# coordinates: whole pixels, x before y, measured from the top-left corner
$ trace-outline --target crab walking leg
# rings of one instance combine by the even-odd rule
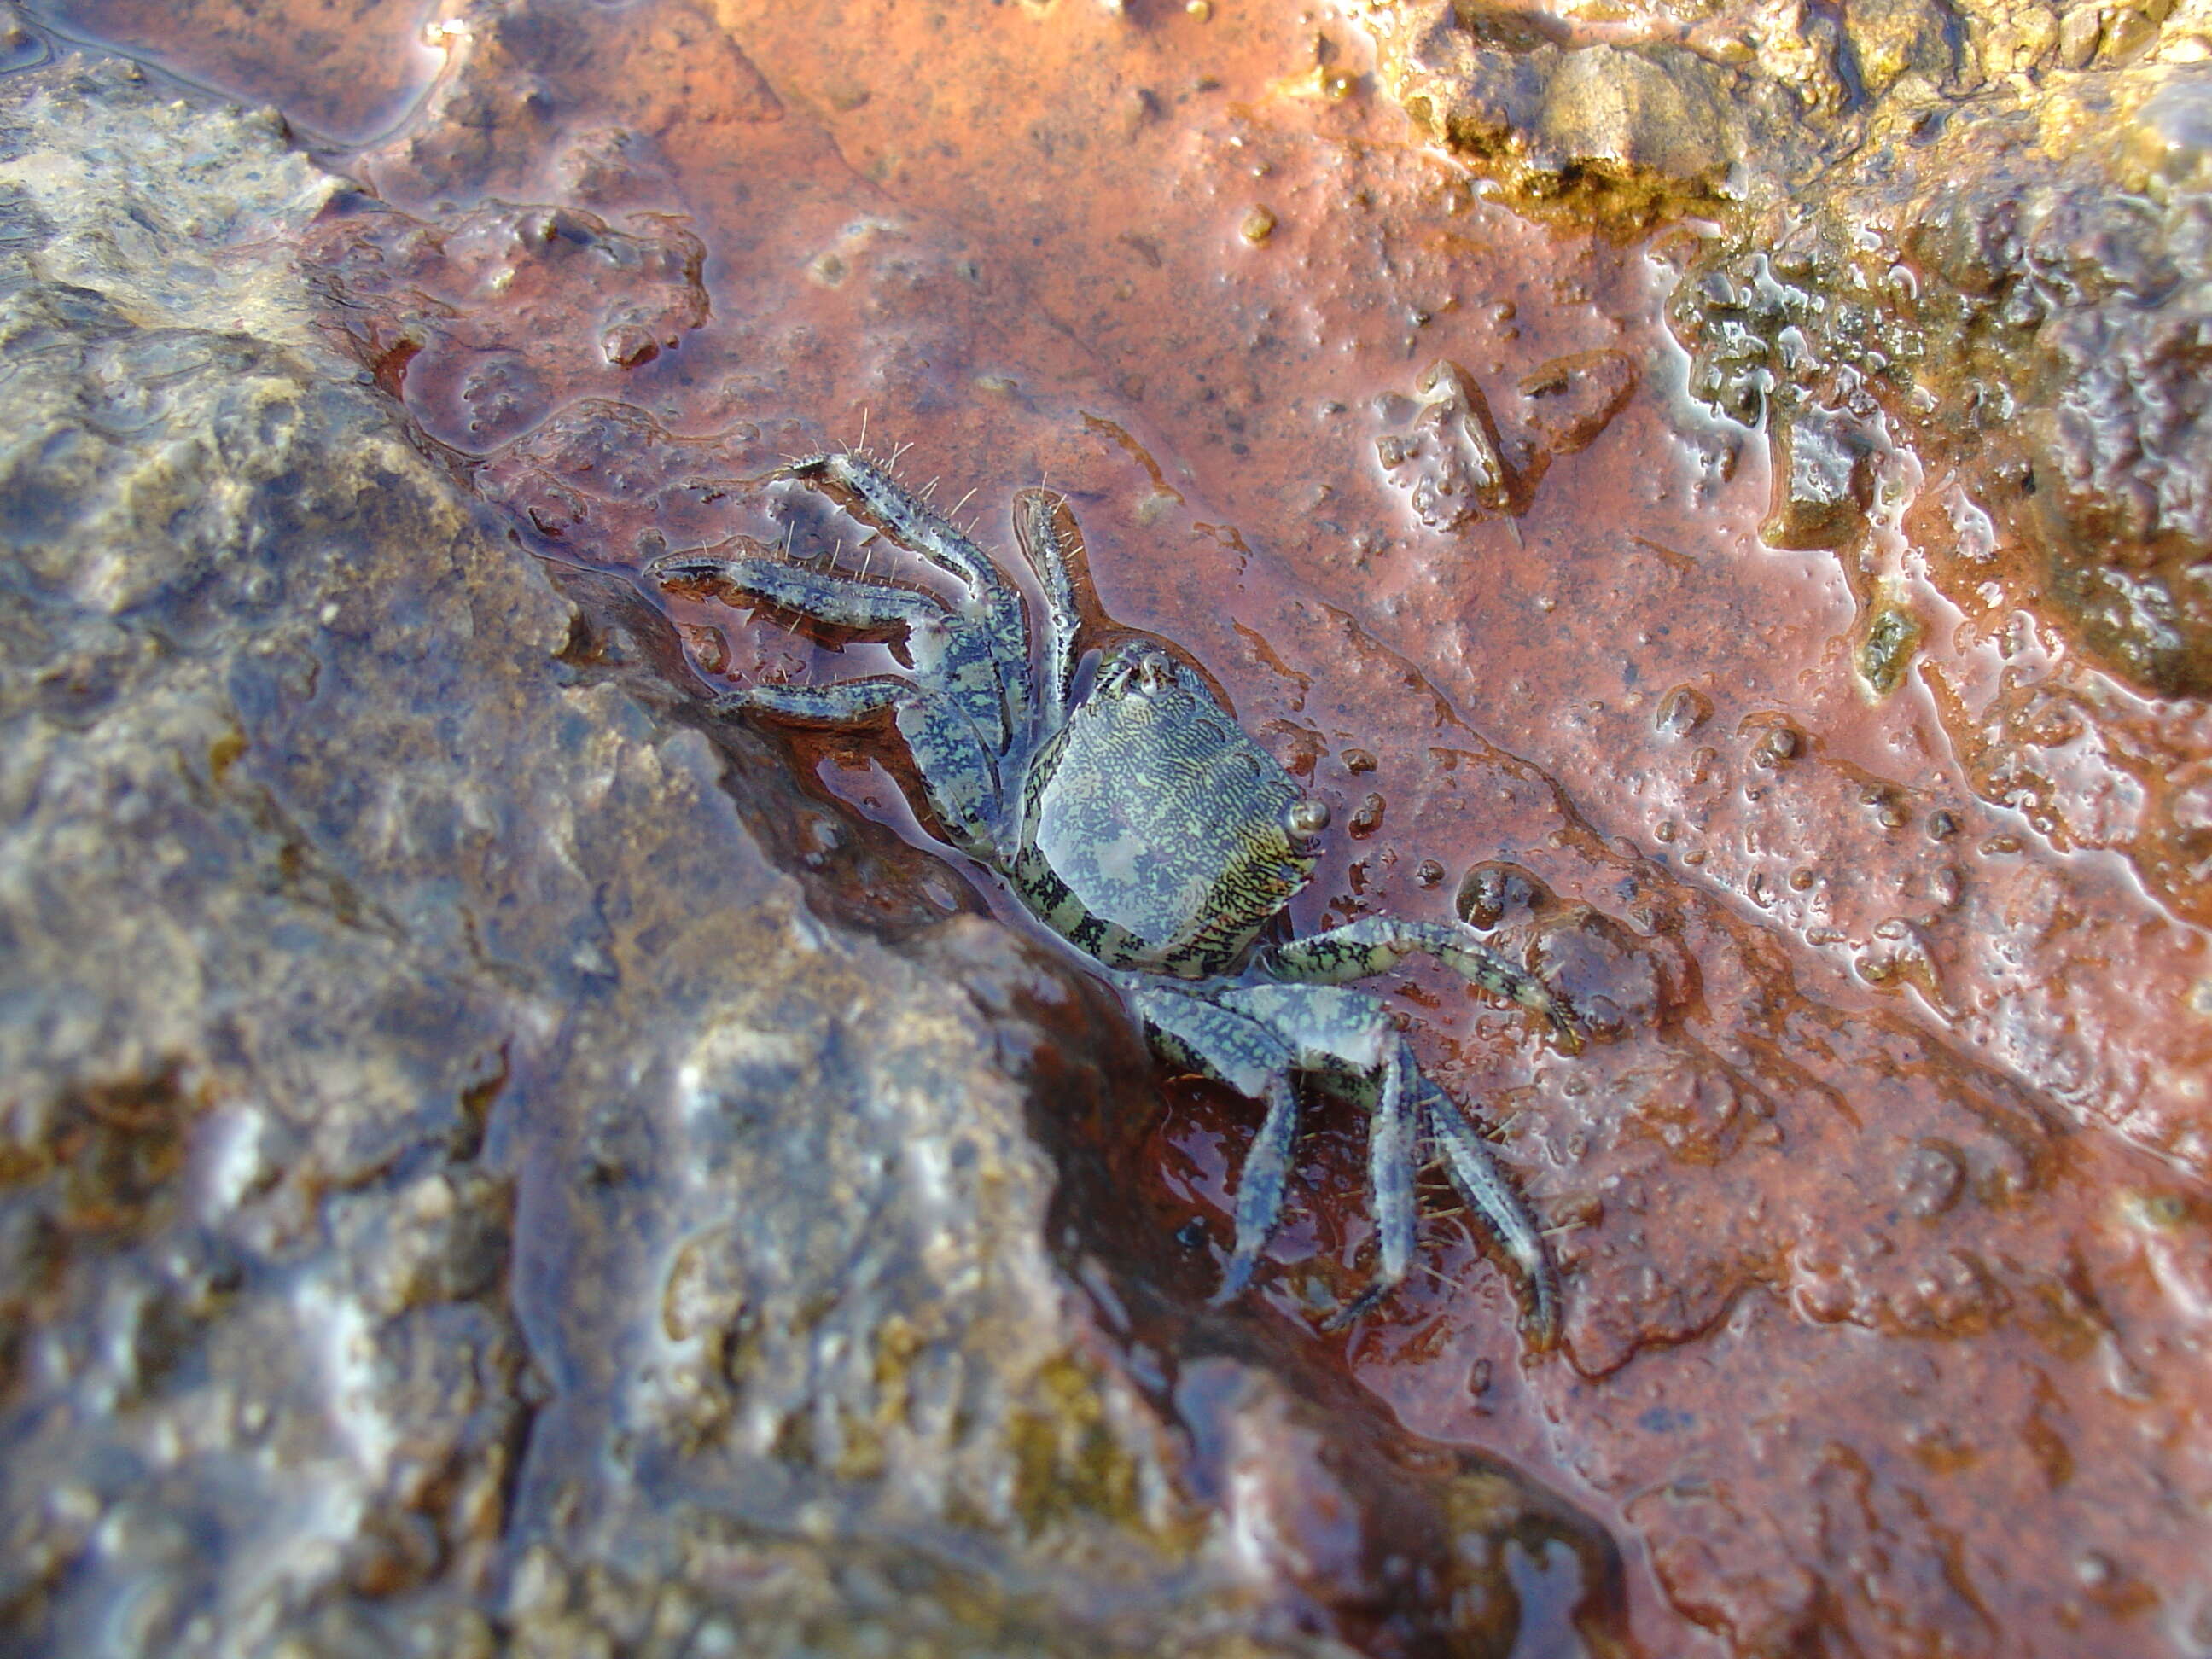
[[[1222,994],[1223,1003],[1257,1020],[1292,1048],[1296,1070],[1319,1077],[1370,1109],[1369,1185],[1378,1229],[1379,1270],[1369,1287],[1328,1321],[1326,1328],[1338,1329],[1398,1288],[1412,1265],[1416,1234],[1414,1081],[1419,1076],[1402,1038],[1381,1003],[1371,995],[1322,985],[1277,984],[1242,987]]]
[[[959,615],[933,594],[840,575],[829,575],[768,556],[727,556],[704,550],[665,556],[644,567],[647,576],[662,583],[712,579],[746,598],[836,629],[860,631],[903,629],[908,656],[916,672],[951,697],[994,754],[1005,751],[1010,733],[1005,697],[988,635],[974,619]]]
[[[799,459],[780,470],[781,475],[825,492],[854,518],[935,566],[958,577],[967,587],[1000,670],[1012,731],[1025,732],[1030,720],[1027,690],[1028,640],[1021,595],[988,557],[929,507],[909,494],[879,467],[856,454],[820,454]]]
[[[1414,1073],[1419,1111],[1432,1141],[1443,1153],[1448,1175],[1487,1231],[1526,1278],[1530,1304],[1526,1323],[1532,1343],[1542,1350],[1555,1346],[1559,1334],[1560,1291],[1557,1274],[1537,1224],[1453,1099],[1430,1079]]]
[[[1531,974],[1502,958],[1461,931],[1438,924],[1371,915],[1313,936],[1291,940],[1261,954],[1260,969],[1274,978],[1305,984],[1334,985],[1380,975],[1415,953],[1429,954],[1474,984],[1546,1016],[1571,1048],[1581,1047],[1582,1032],[1570,1008]]]
[[[1288,1074],[1272,1079],[1265,1089],[1266,1115],[1239,1173],[1235,1198],[1235,1239],[1231,1260],[1211,1303],[1218,1307],[1234,1300],[1246,1288],[1279,1220],[1298,1127],[1295,1086]]]
[[[839,574],[828,574],[770,556],[727,556],[708,549],[661,556],[644,567],[644,574],[660,583],[714,580],[746,598],[845,630],[919,629],[952,620],[945,603],[934,595]]]
[[[1076,572],[1085,556],[1081,534],[1064,497],[1052,491],[1035,488],[1020,490],[1014,498],[1014,526],[1018,545],[1042,587],[1048,607],[1044,723],[1046,731],[1056,730],[1063,724],[1072,697],[1078,661],[1076,645],[1081,618],[1076,587]]]
[[[1417,1166],[1414,1112],[1409,1084],[1419,1075],[1402,1041],[1384,1067],[1370,1119],[1369,1182],[1378,1231],[1380,1267],[1368,1288],[1326,1322],[1325,1329],[1342,1328],[1392,1293],[1403,1281],[1412,1264],[1415,1242],[1417,1211],[1413,1184]]]
[[[1235,1298],[1247,1286],[1279,1218],[1297,1131],[1297,1112],[1291,1074],[1295,1056],[1290,1047],[1259,1021],[1207,1001],[1158,988],[1142,988],[1131,994],[1149,1038],[1164,1057],[1267,1104],[1266,1115],[1239,1174],[1234,1198],[1235,1242],[1223,1281],[1212,1300],[1218,1307]]]
[[[991,760],[962,711],[945,696],[896,676],[875,676],[814,687],[756,686],[718,699],[712,707],[718,714],[760,710],[802,724],[832,726],[856,724],[889,708],[908,747],[930,809],[960,849],[986,862],[998,858],[996,805],[999,799]]]

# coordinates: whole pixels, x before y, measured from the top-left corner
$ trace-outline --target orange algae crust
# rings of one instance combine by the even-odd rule
[[[1559,1357],[1524,1365],[1505,1284],[1432,1182],[1414,1282],[1340,1339],[1310,1330],[1358,1283],[1370,1244],[1357,1115],[1319,1108],[1259,1292],[1231,1321],[1249,1341],[1327,1346],[1365,1409],[1436,1446],[1480,1449],[1528,1472],[1605,1522],[1625,1563],[1626,1650],[1692,1655],[2191,1653],[2212,1640],[2203,1325],[2212,1307],[2212,978],[2199,907],[2149,891],[2111,848],[2135,776],[2203,817],[2202,714],[2094,683],[2054,713],[2021,690],[2020,670],[2065,645],[2008,605],[1962,616],[1925,576],[1989,520],[1948,479],[1902,467],[1880,524],[1902,549],[1881,592],[1808,520],[1779,534],[1765,445],[1689,402],[1667,301],[1697,237],[1644,224],[1714,192],[1626,194],[1594,224],[1509,213],[1406,121],[1358,27],[1287,6],[919,5],[478,8],[410,124],[351,164],[374,191],[329,216],[305,252],[330,319],[433,441],[554,562],[623,576],[657,553],[743,535],[857,570],[890,556],[766,479],[783,456],[866,440],[1005,555],[1012,492],[1042,481],[1071,498],[1107,614],[1187,647],[1229,692],[1243,722],[1333,807],[1330,854],[1293,915],[1301,932],[1375,912],[1474,921],[1569,995],[1600,1040],[1568,1058],[1444,976],[1409,971],[1396,997],[1425,1066],[1488,1123],[1550,1233],[1569,1299]],[[1228,1187],[1257,1115],[1219,1091],[1170,1080],[1162,1115],[1136,1129],[1048,1125],[1136,1214],[1072,1213],[1085,1245],[1146,1294],[1206,1295],[1227,1237]],[[652,593],[685,637],[695,690],[851,672],[848,653],[696,592]],[[795,744],[813,786],[917,837],[882,745]],[[1963,698],[2034,734],[2049,779],[1990,781],[2005,757],[1957,739]],[[2142,765],[2098,768],[2102,743],[2156,726]]]

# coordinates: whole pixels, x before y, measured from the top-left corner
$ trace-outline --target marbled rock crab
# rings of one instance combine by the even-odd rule
[[[842,633],[886,637],[908,670],[813,685],[756,685],[720,698],[716,709],[818,726],[845,726],[887,714],[906,743],[927,810],[954,846],[1000,873],[1033,915],[1101,966],[1126,994],[1162,1055],[1264,1103],[1266,1114],[1234,1193],[1235,1239],[1217,1302],[1246,1287],[1277,1221],[1297,1128],[1297,1079],[1316,1079],[1370,1111],[1370,1180],[1379,1232],[1379,1267],[1368,1289],[1329,1322],[1340,1326],[1389,1293],[1407,1273],[1413,1255],[1419,1140],[1434,1145],[1448,1175],[1522,1278],[1523,1328],[1539,1346],[1556,1340],[1560,1296],[1540,1230],[1455,1102],[1424,1073],[1377,998],[1339,988],[1425,951],[1479,985],[1547,1017],[1569,1046],[1578,1046],[1577,1024],[1564,1001],[1459,927],[1375,916],[1257,949],[1260,934],[1308,881],[1328,813],[1233,721],[1195,671],[1152,639],[1125,638],[1105,646],[1082,685],[1079,534],[1064,499],[1041,488],[1019,491],[1013,504],[1017,540],[1043,592],[1047,617],[1042,642],[1033,640],[1022,594],[980,549],[870,459],[842,453],[797,460],[779,474],[822,492],[866,526],[958,580],[961,597],[793,563],[757,543],[664,556],[647,568],[663,584],[712,582],[749,602]]]

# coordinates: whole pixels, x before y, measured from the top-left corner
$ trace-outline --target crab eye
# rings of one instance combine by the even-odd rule
[[[1157,692],[1164,689],[1171,683],[1171,670],[1166,659],[1157,654],[1147,654],[1139,662],[1137,672],[1142,688],[1148,692]]]
[[[1317,799],[1305,799],[1294,803],[1285,813],[1285,824],[1292,835],[1303,838],[1310,838],[1319,835],[1328,828],[1331,815],[1326,804]]]

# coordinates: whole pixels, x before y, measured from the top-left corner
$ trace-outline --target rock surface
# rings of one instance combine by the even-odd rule
[[[1670,301],[1675,331],[1693,354],[1687,392],[1712,415],[1765,431],[1772,502],[1761,534],[1776,549],[1835,550],[1856,596],[1862,683],[1881,696],[1907,683],[1924,627],[1905,589],[1925,580],[1924,611],[1960,613],[1975,645],[2014,656],[1997,638],[2018,611],[2050,631],[2042,661],[1992,696],[1954,651],[1925,659],[1952,740],[1985,799],[2024,811],[2058,848],[2110,847],[2180,916],[2212,919],[2212,823],[2204,817],[2201,699],[2212,692],[2212,414],[2203,392],[2212,255],[2204,228],[2212,197],[2212,19],[2201,6],[1910,3],[1844,9],[1840,27],[1808,8],[1638,6],[1605,23],[1505,27],[1488,9],[1435,4],[1371,5],[1385,82],[1419,122],[1534,211],[1564,208],[1625,234],[1695,213],[1713,224]],[[1884,548],[1900,536],[1926,561],[1924,580]],[[1916,472],[1930,486],[1903,523]]]
[[[2199,704],[2148,709],[2071,645],[1977,496],[1979,474],[1916,477],[1925,440],[1873,377],[1784,422],[1794,483],[1772,504],[1746,428],[1685,401],[1665,284],[1701,246],[1680,230],[1621,240],[1670,202],[1692,151],[1617,136],[1668,106],[1576,88],[1571,41],[1652,70],[1687,53],[1728,88],[1778,86],[1771,135],[1680,134],[1728,161],[1710,205],[1755,230],[1752,186],[1818,170],[1887,135],[1898,179],[1978,108],[1981,22],[1931,82],[1915,4],[1555,19],[1459,8],[1456,27],[1559,82],[1585,193],[1521,216],[1406,128],[1335,18],[1290,7],[962,6],[957,0],[454,0],[417,107],[307,226],[249,216],[218,276],[299,255],[319,337],[295,299],[250,336],[350,411],[313,429],[384,470],[353,526],[423,492],[396,550],[350,529],[270,635],[297,645],[313,695],[226,678],[222,773],[267,789],[319,864],[240,831],[208,837],[395,919],[399,966],[330,985],[301,928],[244,924],[192,958],[219,993],[228,964],[281,958],[319,1010],[278,1087],[110,969],[88,977],[147,1028],[179,1031],[198,1075],[304,1104],[234,1208],[286,1217],[290,1255],[224,1218],[237,1287],[184,1302],[183,1356],[113,1419],[76,1407],[60,1364],[26,1364],[3,1400],[34,1517],[63,1493],[45,1584],[20,1606],[89,1626],[124,1602],[122,1561],[191,1643],[266,1627],[295,1650],[1607,1652],[2190,1656],[2212,1641],[2205,1574],[2212,956],[2119,860],[2154,786],[2203,817]],[[1424,1063],[1495,1133],[1567,1285],[1560,1348],[1530,1364],[1479,1245],[1430,1182],[1408,1283],[1349,1332],[1317,1328],[1360,1284],[1373,1246],[1358,1114],[1316,1101],[1268,1260],[1233,1308],[1196,1310],[1218,1281],[1235,1170],[1255,1127],[1249,1105],[1188,1080],[1160,1079],[1109,1003],[976,914],[1001,896],[930,853],[884,745],[693,723],[701,690],[850,670],[820,639],[713,595],[654,592],[636,565],[736,534],[881,574],[887,551],[801,493],[766,481],[778,458],[865,434],[1003,553],[1015,489],[1042,478],[1075,498],[1105,608],[1189,648],[1339,826],[1293,913],[1305,928],[1378,913],[1474,923],[1569,992],[1595,1040],[1571,1057],[1465,988],[1415,968],[1385,982]],[[146,1122],[141,1085],[91,1102],[75,1135],[27,1133],[23,1203],[78,1254],[30,1271],[39,1354],[128,1352],[105,1336],[173,1235],[172,1197],[232,1188],[217,1116],[123,1156],[112,1126]],[[331,131],[351,88],[390,86],[389,39],[373,28],[296,52],[284,74],[252,55],[289,37],[229,0],[176,8],[169,60]],[[304,1443],[368,1494],[298,1530],[339,1565],[283,1582],[135,1543],[187,1494],[242,1536],[266,1534]],[[194,1355],[252,1351],[221,1322],[227,1305],[276,1318],[316,1366],[274,1449],[228,1460]],[[1849,343],[1816,262],[1713,267],[1748,385]],[[464,1382],[320,1356],[397,1352],[418,1308],[478,1310],[503,1339]],[[188,594],[143,611],[161,637],[232,659]],[[2031,5],[2014,42],[2029,73],[2083,44]],[[176,452],[197,404],[92,423]],[[379,1462],[451,1444],[441,1468],[510,1472],[458,1510],[458,1479]],[[365,1346],[316,1346],[321,1285],[340,1282]],[[1902,292],[1869,266],[1863,312],[1881,350]],[[1606,1540],[1487,1456],[1534,1472],[1602,1521]],[[223,118],[179,112],[176,153],[208,153]],[[121,884],[133,939],[173,913]],[[283,488],[197,493],[281,514]],[[402,767],[381,708],[422,723]],[[156,224],[191,199],[118,193]]]
[[[1604,1645],[1611,1547],[1556,1501],[1474,1456],[1421,1447],[1351,1399],[1343,1377],[1117,1288],[1113,1262],[1074,1254],[1061,1205],[1152,1109],[1150,1069],[1115,1003],[991,921],[946,866],[800,793],[752,738],[691,724],[675,636],[623,584],[572,570],[562,593],[400,428],[385,397],[321,338],[286,247],[339,189],[283,144],[277,123],[168,101],[125,65],[69,58],[0,82],[0,324],[9,400],[0,426],[0,1617],[27,1649],[90,1654],[1121,1653],[1507,1652],[1533,1569],[1568,1550],[1593,1642]]]
[[[2201,64],[2150,61],[2060,79],[2030,101],[1991,98],[1929,116],[1906,167],[1885,143],[1838,173],[1814,210],[1709,252],[1675,296],[1677,328],[1693,348],[1692,392],[1735,419],[1765,420],[1775,465],[1771,543],[1838,548],[1863,597],[1863,641],[1895,689],[1914,653],[1879,648],[1904,611],[1957,616],[1961,625],[1923,660],[1951,740],[1985,799],[2021,811],[2057,846],[2112,848],[2179,915],[2212,919],[2212,844],[2199,795],[2212,665],[2212,525],[2202,486],[2212,454],[2200,345],[2212,297],[2212,247],[2206,241],[2212,76]],[[1877,550],[1893,535],[1924,551],[1916,570]],[[1992,648],[2014,662],[2001,687],[1972,659]],[[2031,618],[2041,639],[1999,644],[2017,616]],[[1915,501],[1900,481],[1915,466],[1931,483]]]

